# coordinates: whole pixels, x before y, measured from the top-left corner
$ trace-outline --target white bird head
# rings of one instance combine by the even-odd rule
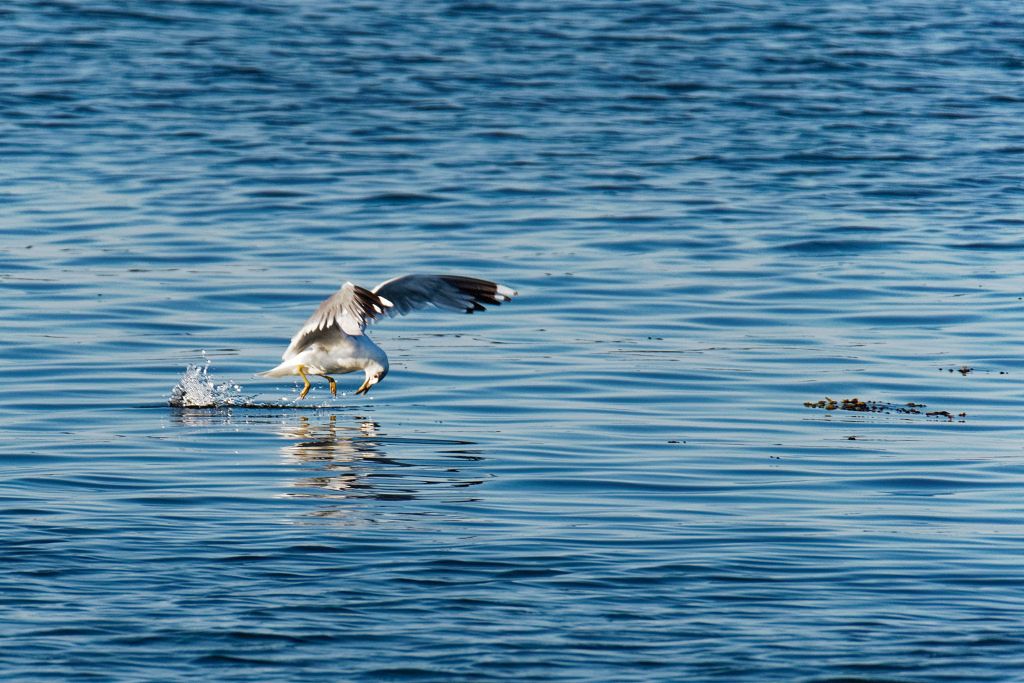
[[[385,356],[382,362],[375,360],[370,360],[368,364],[364,367],[365,379],[361,386],[356,390],[355,394],[365,394],[375,385],[385,378],[389,369],[387,360]]]

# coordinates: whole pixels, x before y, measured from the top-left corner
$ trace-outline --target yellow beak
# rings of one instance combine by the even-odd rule
[[[373,385],[370,381],[369,377],[367,377],[359,388],[355,392],[356,395],[359,395],[367,393]]]

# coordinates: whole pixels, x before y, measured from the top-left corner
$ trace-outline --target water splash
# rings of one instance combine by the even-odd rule
[[[254,396],[241,394],[242,387],[230,380],[217,384],[209,374],[210,363],[208,359],[205,365],[189,365],[171,392],[169,404],[174,407],[202,408],[240,406],[250,404]]]

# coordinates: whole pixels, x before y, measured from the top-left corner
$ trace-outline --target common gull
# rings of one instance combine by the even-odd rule
[[[429,307],[472,313],[485,310],[484,304],[498,305],[509,300],[518,293],[508,287],[487,280],[455,275],[410,274],[388,280],[378,285],[372,291],[346,281],[337,292],[323,301],[292,339],[282,358],[281,364],[258,375],[268,377],[301,376],[305,384],[298,399],[306,397],[311,385],[307,375],[319,375],[328,381],[332,395],[337,396],[336,380],[330,376],[364,370],[365,379],[355,394],[365,394],[387,375],[389,367],[387,355],[364,332],[368,325],[385,316],[393,317]]]

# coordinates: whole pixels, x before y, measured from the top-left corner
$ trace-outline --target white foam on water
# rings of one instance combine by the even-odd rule
[[[189,365],[171,392],[169,402],[170,406],[199,408],[236,406],[245,405],[251,402],[252,397],[241,393],[242,387],[231,380],[219,383],[215,382],[209,373],[210,361],[202,365]]]

